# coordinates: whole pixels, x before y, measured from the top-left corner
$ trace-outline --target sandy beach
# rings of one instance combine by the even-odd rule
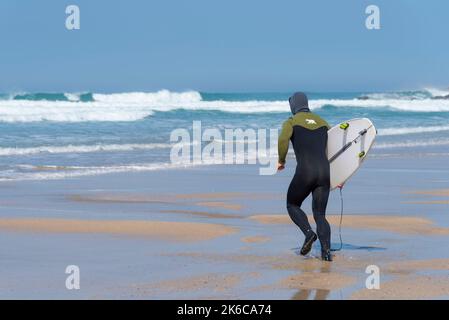
[[[80,220],[58,219],[0,219],[0,229],[10,231],[56,233],[84,233],[126,235],[131,236],[150,237],[175,241],[200,241],[209,240],[237,232],[237,228],[215,224],[179,222],[147,221],[133,221],[119,220],[115,221],[107,220]]]
[[[448,299],[449,248],[448,244],[449,224],[444,217],[448,207],[441,202],[449,200],[445,182],[439,182],[441,173],[446,171],[444,158],[428,157],[434,168],[426,172],[426,162],[406,161],[406,171],[401,157],[387,159],[373,156],[344,189],[345,209],[342,228],[343,250],[335,253],[335,262],[329,263],[319,260],[319,245],[315,244],[311,254],[303,258],[298,252],[303,238],[290,220],[284,208],[284,196],[293,168],[279,175],[265,177],[255,174],[255,166],[215,166],[126,174],[114,174],[61,180],[9,182],[1,184],[0,248],[2,259],[0,281],[0,298],[129,299],[232,299]],[[331,193],[327,217],[332,227],[332,246],[339,248],[340,201],[337,193]],[[81,271],[81,290],[65,289],[66,265],[78,265]],[[367,277],[366,268],[371,265],[378,266],[380,271],[380,289],[368,290],[365,285]],[[185,182],[173,194],[172,182],[178,179]],[[382,177],[383,189],[379,187],[373,176]],[[310,214],[310,203],[308,199],[304,205]]]

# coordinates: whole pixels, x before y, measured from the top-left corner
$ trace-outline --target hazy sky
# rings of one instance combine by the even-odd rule
[[[428,86],[449,87],[449,0],[370,0],[316,0],[312,1],[284,0],[140,0],[74,0],[70,1],[56,0],[1,0],[0,5],[0,92],[21,91],[151,91],[164,88],[177,91],[189,89],[213,92],[234,91],[290,91],[298,89],[310,91],[341,91],[410,89]],[[81,12],[81,30],[69,31],[65,28],[65,7],[72,4],[78,5]],[[365,25],[365,8],[370,4],[379,5],[381,12],[381,30],[366,30]]]

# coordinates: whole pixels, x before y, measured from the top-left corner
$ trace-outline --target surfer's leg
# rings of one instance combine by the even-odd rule
[[[331,231],[330,226],[325,216],[328,199],[330,190],[329,186],[319,186],[312,191],[313,198],[312,205],[313,214],[317,227],[317,231],[318,237],[320,241],[322,250],[330,250],[331,244]]]
[[[308,188],[306,183],[301,181],[301,179],[296,173],[290,184],[287,195],[287,210],[291,219],[301,230],[305,236],[308,236],[312,230],[308,220],[307,216],[301,208],[300,208],[302,204],[306,197],[310,194],[311,190]]]

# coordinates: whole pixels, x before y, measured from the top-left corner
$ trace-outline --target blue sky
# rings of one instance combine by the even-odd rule
[[[449,87],[449,42],[447,38],[449,27],[449,0],[420,0],[349,0],[345,1],[325,0],[304,1],[292,0],[220,0],[140,0],[115,1],[101,0],[46,0],[34,1],[2,0],[0,4],[0,92],[23,91],[93,91],[97,92],[152,91],[164,88],[177,91],[190,89],[210,92],[243,91],[290,91],[298,89],[310,91],[351,91],[412,89],[429,86]],[[65,7],[71,4],[77,4],[81,11],[81,30],[69,31],[65,28]],[[371,31],[365,28],[365,8],[370,4],[379,5],[381,12],[381,30]]]

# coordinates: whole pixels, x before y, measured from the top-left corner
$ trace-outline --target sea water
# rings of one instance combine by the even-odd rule
[[[62,179],[79,176],[131,171],[164,170],[176,167],[170,160],[170,133],[175,129],[184,128],[191,131],[193,121],[201,121],[203,128],[215,128],[222,131],[226,129],[267,129],[280,128],[283,122],[291,116],[288,101],[291,92],[271,93],[209,93],[193,91],[177,92],[163,90],[156,92],[100,93],[0,93],[0,180]],[[449,90],[423,89],[418,91],[329,93],[308,92],[310,108],[334,125],[351,118],[367,117],[371,119],[378,130],[378,137],[370,155],[387,157],[404,154],[429,156],[449,153],[449,100],[443,98],[449,94]]]

